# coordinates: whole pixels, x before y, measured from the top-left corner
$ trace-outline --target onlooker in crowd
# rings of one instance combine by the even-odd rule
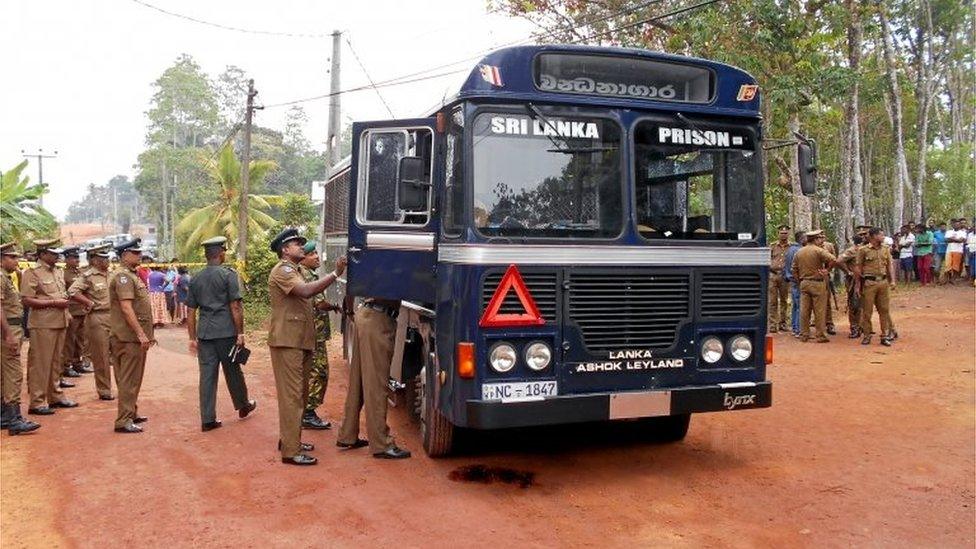
[[[974,227],[969,230],[966,243],[967,255],[967,263],[968,277],[976,282],[976,221],[974,221]]]
[[[160,267],[152,268],[148,277],[148,288],[150,296],[153,327],[159,327],[164,326],[168,321],[165,295],[164,291],[165,285],[165,274]]]
[[[931,230],[920,222],[916,227],[914,250],[916,272],[916,276],[922,286],[932,283],[932,270],[931,270],[933,250],[934,236]]]
[[[146,287],[148,287],[148,283],[149,275],[152,269],[149,267],[144,265],[140,265],[136,270],[137,275]],[[149,255],[144,253],[141,257],[143,263],[151,263],[154,259]]]
[[[950,283],[954,283],[954,279],[961,276],[962,270],[964,246],[968,235],[962,228],[962,221],[959,219],[952,220],[953,225],[953,229],[946,232],[945,237],[947,245],[946,261],[947,265],[946,274],[946,281]]]
[[[802,247],[805,242],[805,234],[802,230],[794,232],[795,240],[787,250],[784,261],[784,277],[790,285],[791,299],[791,326],[794,337],[799,337],[800,334],[799,323],[800,293],[799,288],[799,281],[795,280],[792,274],[792,264],[798,250]]]
[[[171,264],[165,273],[164,293],[166,302],[166,308],[169,314],[169,318],[173,319],[173,322],[177,322],[175,315],[176,302],[175,295],[175,287],[178,276],[176,268]],[[176,257],[171,261],[176,262]]]
[[[185,267],[179,267],[177,270],[178,275],[175,286],[175,296],[176,304],[174,321],[182,325],[187,321],[187,301],[189,286],[191,279],[190,275]]]
[[[933,231],[934,242],[932,266],[934,275],[937,281],[941,281],[941,275],[947,246],[945,241],[946,223],[938,223],[937,230]]]
[[[903,225],[898,235],[897,243],[897,247],[899,255],[899,270],[905,283],[910,283],[914,269],[913,249],[915,241],[915,237],[908,225]]]

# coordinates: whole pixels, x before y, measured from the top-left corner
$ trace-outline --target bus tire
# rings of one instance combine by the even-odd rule
[[[440,457],[449,455],[453,448],[454,436],[456,428],[438,409],[434,401],[433,387],[434,377],[432,369],[428,371],[429,364],[422,369],[420,376],[420,396],[422,404],[421,413],[421,427],[424,451],[431,457]]]
[[[680,414],[680,415],[646,418],[641,420],[642,426],[648,436],[652,441],[665,443],[674,442],[679,442],[685,438],[689,430],[691,414]]]

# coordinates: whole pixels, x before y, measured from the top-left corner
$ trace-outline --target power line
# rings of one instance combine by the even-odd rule
[[[397,118],[387,102],[379,90],[376,84],[365,67],[352,45],[347,33],[344,38],[354,58],[361,69],[382,103],[390,115],[393,120]]]
[[[270,36],[281,36],[295,38],[303,38],[318,39],[328,37],[328,34],[320,33],[301,33],[285,32],[250,29],[232,26],[205,20],[175,12],[168,10],[141,0],[130,0],[133,2],[145,7],[170,16],[199,24],[230,31],[252,34]]]
[[[339,95],[366,90],[382,87],[387,87],[394,86],[439,78],[468,71],[468,68],[456,70],[407,80],[393,79],[386,81],[382,81],[374,85],[364,85],[339,91],[334,93],[327,93],[309,97],[293,100],[272,104],[264,105],[264,108],[273,108],[318,100],[328,98],[334,95]]]

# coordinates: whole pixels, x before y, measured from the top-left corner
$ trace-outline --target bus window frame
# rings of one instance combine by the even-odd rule
[[[765,237],[764,226],[755,227],[756,232],[750,240],[708,240],[686,239],[650,239],[644,236],[637,227],[637,182],[638,172],[634,163],[631,167],[631,220],[635,232],[642,243],[664,245],[679,243],[686,243],[738,246],[748,243],[762,244],[761,235]],[[720,125],[736,127],[749,133],[755,146],[753,152],[759,165],[757,171],[759,178],[757,184],[760,190],[759,211],[759,223],[762,224],[765,217],[765,205],[762,195],[765,187],[764,174],[762,168],[762,143],[760,139],[761,133],[758,128],[759,120],[734,118],[716,117]],[[664,113],[645,113],[635,118],[628,129],[629,139],[628,145],[631,152],[631,162],[636,163],[636,130],[638,125],[645,122],[663,124],[686,125],[683,121]],[[727,187],[723,184],[720,192],[722,196],[721,213],[723,224],[728,222],[727,215],[727,202],[728,198]],[[710,115],[697,113],[692,122],[704,124],[715,123],[710,119],[702,120],[698,117],[706,117]],[[722,166],[722,172],[726,171],[728,166]],[[743,149],[730,148],[730,150],[747,150]]]
[[[397,126],[373,128],[369,128],[361,132],[359,150],[363,152],[365,144],[366,155],[363,159],[361,153],[357,168],[357,188],[356,223],[362,227],[396,227],[414,229],[424,229],[429,227],[433,220],[434,170],[437,157],[436,148],[438,144],[437,133],[433,127],[421,125],[413,126]],[[430,162],[431,186],[428,192],[428,197],[425,222],[421,224],[405,223],[406,214],[401,210],[397,221],[388,221],[370,220],[366,217],[369,191],[369,187],[367,179],[369,174],[369,164],[373,149],[369,145],[369,136],[375,134],[389,134],[402,133],[406,136],[405,143],[409,142],[410,131],[427,130],[431,133]],[[404,151],[404,156],[408,155],[408,151]]]
[[[543,242],[547,243],[564,242],[570,245],[582,243],[606,243],[619,241],[628,231],[628,225],[633,223],[627,192],[629,163],[629,150],[631,141],[628,137],[628,129],[620,115],[620,108],[615,107],[594,111],[590,105],[571,104],[531,103],[547,117],[595,118],[608,120],[616,124],[620,132],[620,156],[619,161],[621,193],[621,223],[620,230],[615,236],[605,237],[565,237],[485,235],[474,224],[474,133],[475,120],[482,114],[508,114],[531,117],[527,108],[528,102],[514,104],[486,103],[475,104],[465,120],[465,160],[469,161],[465,169],[466,188],[469,192],[465,200],[465,224],[480,238],[487,242],[497,241],[509,243],[514,241],[525,242]]]

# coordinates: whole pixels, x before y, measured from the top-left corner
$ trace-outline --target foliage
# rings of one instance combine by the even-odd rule
[[[227,144],[221,149],[216,162],[208,162],[206,158],[200,159],[206,163],[208,175],[212,183],[216,183],[218,193],[215,202],[188,212],[176,226],[175,230],[180,246],[181,257],[190,257],[199,254],[200,241],[217,236],[223,235],[231,242],[236,242],[238,234],[238,216],[241,187],[241,164],[231,146]],[[280,204],[281,197],[248,193],[248,225],[250,233],[255,235],[262,234],[277,221],[269,215],[272,204]],[[252,160],[249,166],[249,179],[258,187],[267,174],[276,168],[275,163],[265,160]]]
[[[109,221],[121,225],[124,219],[142,221],[144,212],[139,199],[139,195],[133,183],[125,175],[116,175],[109,180],[107,184],[98,186],[90,184],[87,188],[84,196],[70,205],[65,219],[69,223],[81,223],[104,222]],[[119,219],[112,219],[117,211]]]
[[[282,227],[298,227],[306,237],[313,238],[317,233],[317,225],[319,218],[319,211],[315,205],[308,196],[295,193],[288,193],[282,197],[275,216]]]
[[[23,246],[34,238],[53,236],[57,231],[57,223],[53,215],[41,206],[39,202],[48,189],[46,185],[38,184],[30,184],[29,177],[21,174],[29,163],[25,160],[13,168],[3,173],[0,179],[0,240],[5,243],[15,241]]]
[[[213,88],[205,74],[191,56],[184,54],[178,57],[174,65],[166,69],[153,85],[155,89],[151,108],[147,113],[150,123],[147,136],[147,143],[154,144],[166,143],[174,147],[201,147],[211,138],[218,123],[218,108]]]

